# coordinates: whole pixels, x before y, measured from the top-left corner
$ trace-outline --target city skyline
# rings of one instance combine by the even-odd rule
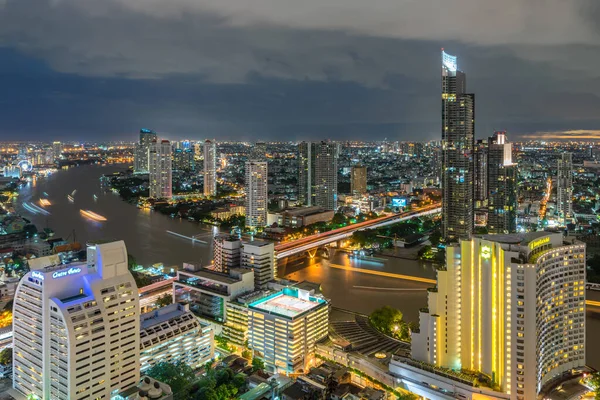
[[[476,0],[451,0],[439,5],[394,0],[284,3],[271,0],[170,0],[0,0],[0,82],[4,82],[0,154],[0,395],[10,399],[211,400],[305,399],[512,400],[600,397],[600,345],[589,339],[600,333],[600,82],[593,64],[600,59],[600,7],[591,0],[578,2],[509,0],[484,5]]]
[[[142,7],[116,0],[105,0],[75,7],[72,1],[8,0],[2,10],[3,40],[1,78],[5,84],[2,137],[38,139],[49,135],[61,140],[88,138],[109,140],[133,134],[142,126],[150,126],[173,139],[198,134],[223,140],[277,139],[283,135],[300,140],[373,137],[406,140],[437,136],[439,121],[431,117],[439,106],[434,61],[441,46],[460,57],[470,76],[471,89],[479,94],[478,136],[483,138],[498,130],[506,130],[515,141],[530,134],[545,137],[572,130],[570,135],[600,135],[595,67],[598,50],[597,9],[590,1],[569,4],[553,1],[554,8],[512,0],[503,5],[490,4],[491,12],[482,13],[467,0],[457,1],[457,7],[450,7],[460,24],[439,23],[437,11],[422,4],[399,4],[383,1],[371,10],[339,4],[337,12],[324,19],[310,2],[297,6],[303,18],[290,18],[290,11],[280,5],[271,10],[262,3],[247,15],[232,1],[221,4],[175,0],[169,10],[153,2]],[[150,40],[137,28],[152,24],[157,40]],[[469,18],[456,12],[464,7],[476,10]],[[44,21],[44,25],[26,23],[35,15]],[[154,55],[166,54],[159,62]]]

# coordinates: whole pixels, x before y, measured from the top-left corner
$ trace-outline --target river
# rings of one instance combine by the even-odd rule
[[[74,233],[77,240],[83,243],[89,240],[102,239],[121,239],[125,241],[129,253],[135,256],[139,263],[146,265],[162,262],[165,266],[180,265],[184,262],[208,264],[212,258],[211,238],[217,232],[214,227],[195,223],[136,208],[111,192],[102,192],[99,179],[102,175],[124,170],[128,165],[112,165],[108,166],[82,166],[56,172],[47,178],[39,179],[23,188],[19,196],[19,204],[26,202],[38,202],[45,191],[52,205],[47,208],[51,215],[32,214],[18,205],[17,210],[39,227],[49,226],[56,232],[55,236],[66,238]],[[368,314],[380,306],[388,305],[402,310],[407,321],[418,321],[418,309],[427,306],[427,290],[430,284],[356,273],[327,266],[333,264],[370,269],[435,279],[435,271],[431,265],[412,260],[384,256],[380,262],[351,260],[343,253],[333,254],[331,260],[309,259],[282,261],[278,266],[279,276],[301,281],[306,280],[321,283],[324,294],[331,299],[334,306]],[[587,338],[593,338],[600,333],[600,309],[590,307],[587,314]],[[593,340],[587,340],[587,364],[600,370],[600,343]],[[94,222],[81,216],[79,209],[88,209],[107,218],[105,222]],[[203,244],[171,235],[166,232],[171,231],[188,236],[197,235],[209,243]],[[76,190],[73,203],[69,202],[66,196]],[[588,293],[595,300],[600,300],[600,294]],[[96,201],[93,197],[94,193],[99,197]]]
[[[180,265],[185,262],[209,264],[212,259],[212,239],[214,227],[166,216],[148,210],[138,209],[110,191],[101,191],[100,176],[125,170],[128,164],[103,166],[99,165],[82,166],[58,171],[45,178],[40,178],[24,187],[19,194],[17,210],[41,229],[47,226],[53,229],[56,237],[75,239],[83,244],[90,240],[105,239],[121,239],[125,241],[129,253],[133,255],[140,264],[147,265],[162,262],[165,266]],[[33,214],[22,207],[23,202],[38,203],[44,192],[48,194],[48,198],[52,205],[47,208],[51,215]],[[95,222],[81,215],[80,209],[90,210],[107,218],[106,222]],[[206,241],[209,244],[193,243],[189,240],[171,235],[167,231],[177,232],[186,236],[199,235],[199,239]],[[70,202],[66,197],[75,190],[74,202]]]

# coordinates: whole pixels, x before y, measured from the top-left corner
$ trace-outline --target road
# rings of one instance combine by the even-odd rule
[[[429,215],[441,212],[440,204],[438,203],[429,206],[423,207],[404,213],[384,216],[367,221],[360,222],[330,231],[313,235],[292,241],[281,243],[275,247],[278,259],[280,259],[321,246],[349,237],[355,232],[360,230],[377,228],[383,226],[399,222],[424,215]]]

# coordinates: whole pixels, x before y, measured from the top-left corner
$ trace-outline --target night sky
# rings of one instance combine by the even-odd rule
[[[133,140],[141,127],[148,127],[171,139],[213,137],[219,140],[372,139],[409,140],[440,139],[440,47],[459,58],[459,68],[467,72],[468,90],[476,93],[476,136],[487,137],[495,130],[506,129],[511,139],[568,137],[600,138],[600,3],[596,0],[253,0],[0,0],[0,140]]]

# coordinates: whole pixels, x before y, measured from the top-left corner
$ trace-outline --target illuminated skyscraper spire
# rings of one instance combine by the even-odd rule
[[[475,101],[474,94],[466,94],[466,75],[458,69],[457,57],[448,54],[442,50],[441,56],[442,66],[442,153],[443,225],[443,237],[450,241],[470,238],[473,232],[474,222],[474,187],[473,183],[474,169],[474,115]]]

